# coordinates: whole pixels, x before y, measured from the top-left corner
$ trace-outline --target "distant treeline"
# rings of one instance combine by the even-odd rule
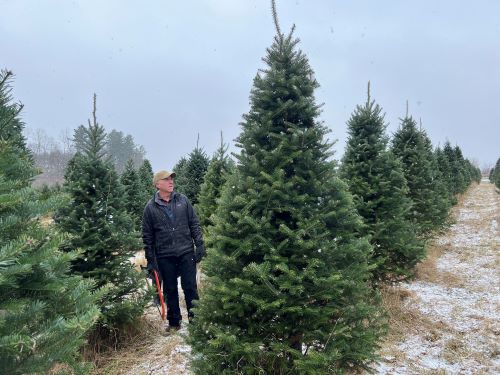
[[[26,129],[25,134],[27,141],[27,146],[32,153],[36,167],[40,169],[40,174],[36,176],[33,182],[33,186],[37,187],[45,185],[52,186],[56,184],[62,184],[64,181],[64,174],[69,162],[76,152],[82,149],[84,126],[81,125],[71,132],[67,129],[61,133],[58,139],[51,137],[42,129]],[[133,137],[122,132],[113,129],[106,135],[105,144],[106,156],[114,165],[118,173],[122,173],[128,161],[132,160],[134,166],[137,168],[142,164],[145,158],[146,152],[143,146],[135,144]]]

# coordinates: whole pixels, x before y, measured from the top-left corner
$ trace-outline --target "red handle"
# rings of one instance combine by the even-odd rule
[[[161,305],[162,312],[161,313],[162,320],[164,320],[166,319],[165,312],[165,305],[162,291],[159,279],[158,274],[156,270],[154,270],[155,279],[156,283],[156,286],[160,301]]]

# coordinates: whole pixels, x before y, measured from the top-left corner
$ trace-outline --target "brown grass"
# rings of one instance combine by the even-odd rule
[[[92,374],[120,374],[124,370],[141,361],[147,356],[150,349],[159,334],[163,329],[163,324],[156,310],[149,313],[152,314],[156,313],[158,317],[155,319],[150,316],[144,316],[133,325],[120,330],[119,335],[107,340],[97,337],[91,337],[88,344],[84,349],[84,358],[94,363],[95,367]]]
[[[441,256],[450,250],[449,245],[439,245],[435,243],[432,243],[428,246],[426,259],[419,264],[416,268],[416,279],[427,282],[440,284],[452,287],[458,287],[463,286],[463,279],[458,275],[454,273],[446,271],[437,271],[437,262]]]

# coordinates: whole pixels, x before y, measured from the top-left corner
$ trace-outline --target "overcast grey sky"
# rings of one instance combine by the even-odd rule
[[[275,34],[269,0],[99,1],[0,0],[0,68],[7,68],[15,72],[14,97],[26,105],[23,116],[28,128],[44,128],[50,136],[57,137],[62,130],[84,124],[91,115],[92,94],[96,91],[98,98],[98,119],[108,130],[116,129],[132,135],[137,142],[145,147],[154,169],[169,169],[195,146],[198,132],[201,145],[210,156],[217,147],[221,129],[230,145],[240,131],[241,115],[249,110],[249,95],[253,79]],[[335,158],[340,160],[345,145],[346,123],[355,106],[365,101],[367,80],[372,82],[372,97],[385,109],[389,134],[397,129],[408,99],[410,114],[421,121],[435,145],[449,141],[460,146],[467,158],[478,161],[480,165],[493,164],[500,155],[500,1],[416,0],[411,1],[389,0],[342,1],[324,0],[277,0],[281,29],[286,33],[294,23],[297,37],[301,38],[300,48],[307,54],[321,86],[316,93],[317,100],[324,103],[321,119],[332,131],[329,138],[338,139]]]

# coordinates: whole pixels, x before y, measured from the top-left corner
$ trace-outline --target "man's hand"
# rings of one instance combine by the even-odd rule
[[[196,250],[195,259],[196,263],[199,263],[206,254],[206,252],[204,248],[204,246],[199,246],[195,248],[197,249]]]
[[[148,277],[152,279],[154,283],[155,279],[155,276],[154,271],[158,271],[154,265],[153,262],[149,262],[148,260],[147,265],[147,271]]]

